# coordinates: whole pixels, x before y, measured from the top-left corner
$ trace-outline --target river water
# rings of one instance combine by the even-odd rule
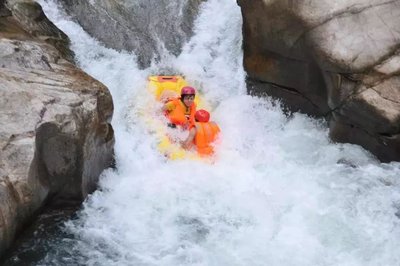
[[[326,123],[301,114],[285,115],[278,102],[246,95],[245,74],[242,67],[241,32],[242,23],[240,9],[234,0],[210,0],[203,5],[195,24],[195,34],[184,47],[181,56],[163,55],[161,61],[144,70],[138,68],[134,54],[107,49],[90,37],[58,8],[55,2],[42,0],[41,4],[49,18],[70,37],[80,67],[109,87],[116,107],[113,122],[116,138],[116,155],[117,169],[104,171],[100,181],[100,189],[88,198],[79,212],[59,225],[58,233],[44,236],[48,241],[38,250],[40,238],[31,240],[38,253],[29,263],[33,265],[262,265],[300,266],[305,265],[340,265],[353,266],[400,265],[400,163],[381,164],[359,146],[348,144],[335,144],[329,141]],[[148,130],[142,115],[144,103],[149,101],[145,88],[147,75],[180,73],[203,94],[212,113],[212,119],[218,123],[222,131],[214,163],[195,161],[166,161],[156,149],[157,139]],[[24,260],[16,253],[7,265],[16,265]]]

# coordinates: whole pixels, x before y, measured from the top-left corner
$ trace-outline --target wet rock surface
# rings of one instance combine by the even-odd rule
[[[358,0],[336,2],[324,1],[239,1],[243,14],[244,53],[244,65],[248,75],[249,93],[266,94],[281,99],[293,111],[300,111],[316,116],[325,116],[330,122],[332,140],[342,142],[348,142],[362,145],[383,161],[400,161],[400,91],[399,86],[400,64],[400,2],[379,0],[362,1]]]
[[[41,10],[40,6],[30,1],[16,2],[3,2],[0,7],[0,90],[0,255],[9,247],[16,235],[47,202],[64,201],[80,201],[95,189],[100,173],[112,164],[113,156],[114,135],[110,123],[113,111],[113,105],[111,95],[105,86],[82,71],[71,63],[72,55],[69,51],[67,38],[56,28],[51,28],[52,23],[42,28],[42,21],[49,21],[39,13],[38,24],[28,24],[20,13],[27,14],[18,5],[33,5],[33,10]],[[65,46],[53,46],[46,36],[52,36]]]
[[[191,37],[192,33],[193,22],[198,13],[199,6],[203,0],[176,1],[162,0],[141,0],[137,1],[119,0],[82,1],[78,0],[62,0],[63,5],[69,14],[90,34],[108,47],[120,50],[133,51],[138,57],[139,66],[148,67],[153,59],[157,59],[160,55],[160,51],[166,50],[174,55],[178,55],[181,51],[183,44]]]

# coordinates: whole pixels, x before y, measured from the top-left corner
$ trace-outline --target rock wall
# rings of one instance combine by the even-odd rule
[[[299,111],[316,116],[326,117],[330,123],[330,135],[334,141],[355,143],[363,146],[383,161],[400,161],[400,1],[370,0],[329,1],[325,0],[256,0],[250,1],[238,0],[243,15],[244,55],[244,66],[248,76],[247,82],[250,93],[270,95],[281,99],[293,111]]]
[[[96,188],[96,184],[101,172],[112,164],[113,157],[114,135],[110,122],[113,111],[113,105],[111,95],[105,86],[82,71],[71,63],[72,55],[68,47],[68,38],[51,23],[45,17],[39,5],[31,1],[7,2],[1,1],[0,6],[0,171],[0,256],[10,245],[18,232],[40,209],[46,202],[59,200],[72,201],[76,200],[81,201]],[[57,49],[52,45],[58,42]],[[34,9],[36,15],[30,15]]]
[[[62,0],[63,5],[71,16],[90,34],[108,47],[120,50],[133,51],[138,57],[138,62],[141,67],[148,67],[153,59],[159,57],[161,52],[165,50],[169,51],[171,54],[178,55],[181,51],[182,46],[192,34],[192,30],[193,22],[198,12],[200,4],[203,0],[178,0],[174,1],[166,0],[139,0],[135,1],[123,0],[100,0],[92,1],[70,0]]]

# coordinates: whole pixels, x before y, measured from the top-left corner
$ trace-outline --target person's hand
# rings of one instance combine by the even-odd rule
[[[181,144],[182,148],[187,149],[191,148],[192,145],[191,141],[182,141]]]

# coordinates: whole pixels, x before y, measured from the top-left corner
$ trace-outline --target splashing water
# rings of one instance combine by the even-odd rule
[[[73,239],[64,239],[41,261],[40,265],[294,265],[400,265],[400,225],[398,209],[400,205],[400,167],[398,163],[380,164],[368,153],[357,145],[330,143],[325,123],[300,114],[285,117],[278,103],[271,100],[252,97],[245,94],[244,72],[242,65],[240,9],[234,0],[210,0],[204,3],[195,26],[195,34],[185,46],[179,58],[165,54],[162,61],[145,70],[138,70],[135,55],[104,48],[61,12],[54,2],[41,0],[44,10],[51,20],[69,36],[79,64],[84,70],[108,86],[113,96],[115,107],[113,125],[115,129],[117,170],[107,170],[102,175],[99,190],[89,197],[77,219],[67,222],[65,229],[73,235]],[[147,132],[146,124],[140,114],[146,101],[146,77],[167,67],[183,75],[203,93],[210,105],[213,120],[219,124],[223,132],[214,164],[192,161],[165,161],[156,148],[156,138]]]

